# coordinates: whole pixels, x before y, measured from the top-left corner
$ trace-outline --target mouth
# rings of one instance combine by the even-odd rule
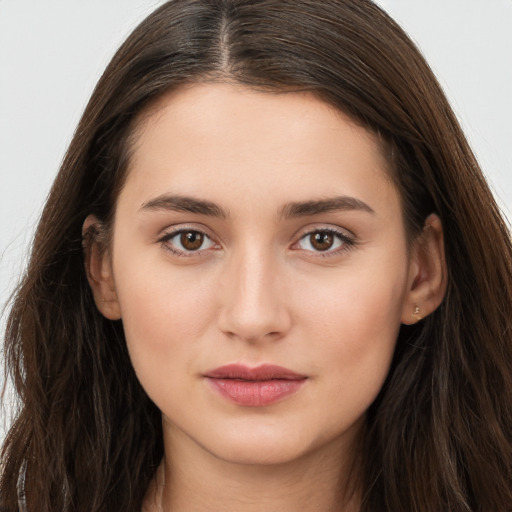
[[[239,405],[253,407],[260,407],[270,405],[294,394],[304,385],[308,377],[276,365],[263,365],[252,368],[237,364],[233,364],[220,367],[208,372],[204,376],[212,389],[228,400]]]

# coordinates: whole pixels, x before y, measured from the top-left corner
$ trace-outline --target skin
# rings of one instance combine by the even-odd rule
[[[423,236],[407,244],[400,199],[377,139],[339,112],[307,93],[264,93],[229,84],[197,84],[166,95],[140,125],[126,183],[118,198],[111,246],[104,252],[97,242],[88,249],[86,263],[98,307],[107,318],[122,319],[132,363],[145,390],[163,413],[165,458],[146,500],[145,510],[190,511],[216,510],[231,511],[321,511],[358,509],[357,466],[358,441],[363,433],[365,414],[386,378],[401,323],[414,323],[437,307],[444,293],[442,231],[438,218],[429,216]],[[298,392],[264,408],[239,406],[214,391],[203,376],[206,372],[233,362],[252,367],[265,363],[281,365],[308,378]],[[205,234],[199,250],[185,250],[176,231],[182,229]],[[176,197],[211,202],[216,208],[196,213],[175,207]],[[334,209],[296,208],[289,206],[338,198]],[[314,246],[314,234],[333,242],[332,248]],[[84,230],[99,222],[91,215],[84,224]]]

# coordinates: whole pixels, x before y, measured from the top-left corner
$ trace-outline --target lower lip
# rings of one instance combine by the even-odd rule
[[[293,380],[277,379],[262,381],[248,381],[233,379],[207,378],[211,386],[224,397],[233,402],[239,405],[254,407],[260,407],[273,404],[297,392],[305,382],[306,379]]]

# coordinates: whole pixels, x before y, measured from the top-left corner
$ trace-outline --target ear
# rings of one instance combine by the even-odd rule
[[[84,222],[82,230],[82,235],[84,255],[84,261],[86,273],[94,298],[98,310],[107,318],[111,320],[119,320],[121,316],[120,306],[117,297],[113,275],[110,253],[106,244],[104,229],[103,224],[93,215],[89,215]]]
[[[409,273],[407,293],[402,313],[402,323],[408,325],[413,324],[432,313],[441,303],[446,293],[447,281],[447,271],[444,248],[444,240],[442,224],[437,214],[431,214],[426,220],[422,233],[418,236],[413,245]]]

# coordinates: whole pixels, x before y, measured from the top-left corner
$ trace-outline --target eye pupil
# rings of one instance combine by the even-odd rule
[[[204,236],[202,233],[191,231],[187,232],[183,232],[180,237],[180,241],[182,245],[185,249],[193,251],[199,249],[202,245],[204,240]]]
[[[316,249],[320,251],[324,251],[329,249],[333,246],[334,240],[334,234],[327,232],[317,232],[310,235],[310,242],[312,246]]]

